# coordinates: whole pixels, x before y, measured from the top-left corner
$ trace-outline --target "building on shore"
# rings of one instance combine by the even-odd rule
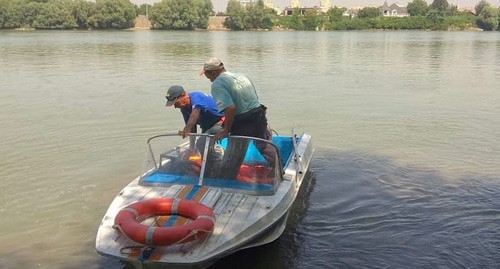
[[[386,0],[383,5],[379,7],[380,12],[382,16],[387,17],[405,17],[409,16],[406,6],[402,6],[397,3],[394,3],[390,5],[389,5]]]
[[[285,7],[285,9],[281,14],[288,16],[292,15],[294,9],[298,9],[300,14],[304,15],[306,11],[311,10],[319,14],[320,13],[326,13],[332,7],[331,4],[331,0],[320,0],[320,6],[306,7],[302,7],[299,0],[292,0],[289,7]]]

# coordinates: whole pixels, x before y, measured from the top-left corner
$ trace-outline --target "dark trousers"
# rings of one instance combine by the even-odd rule
[[[262,106],[245,113],[236,116],[231,131],[231,135],[246,136],[255,137],[267,140],[271,140],[272,136],[268,126],[266,115],[266,107],[262,105]],[[222,178],[230,179],[234,179],[236,176],[244,159],[248,146],[249,140],[237,139],[232,139],[229,137],[226,152],[224,156],[222,172]],[[256,147],[266,160],[273,169],[276,161],[274,156],[276,156],[274,147],[263,141],[253,140]]]

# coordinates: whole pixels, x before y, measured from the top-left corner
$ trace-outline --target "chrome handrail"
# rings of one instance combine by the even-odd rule
[[[284,172],[281,160],[282,156],[281,156],[278,148],[272,141],[260,138],[247,136],[230,135],[226,138],[241,138],[251,140],[256,140],[264,142],[272,146],[275,150],[276,155],[277,159],[275,163],[275,169],[278,164],[278,170],[280,177],[283,177]],[[155,135],[149,138],[147,141],[148,148],[154,163],[156,170],[161,164],[157,164],[150,142],[154,139],[161,137],[175,136],[179,136],[178,131],[169,131],[169,132],[162,134]],[[209,137],[205,142],[205,148],[208,147],[210,141],[214,135],[212,135],[201,133],[189,133],[188,136]],[[204,174],[200,173],[199,184],[202,185],[202,178]],[[203,162],[201,170],[204,170],[206,162]],[[206,160],[206,156],[204,156],[203,160]]]

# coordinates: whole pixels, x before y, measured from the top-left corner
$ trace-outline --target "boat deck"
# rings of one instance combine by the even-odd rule
[[[271,210],[276,210],[276,205],[278,201],[275,196],[262,196],[248,195],[243,193],[225,192],[219,188],[191,185],[172,185],[168,188],[162,187],[145,187],[138,185],[134,187],[125,188],[109,208],[115,212],[108,212],[101,225],[106,228],[101,231],[104,237],[111,236],[113,240],[100,240],[96,249],[106,249],[109,253],[102,254],[116,256],[129,261],[155,262],[162,261],[203,261],[215,247],[222,245],[227,242],[228,248],[235,239],[235,234],[243,242],[248,241],[253,233],[245,233],[244,230],[257,222]],[[160,247],[143,246],[128,239],[124,234],[113,228],[114,222],[114,216],[118,213],[118,209],[122,208],[130,203],[160,197],[186,199],[197,201],[211,208],[215,214],[217,221],[211,236],[203,240],[175,245]],[[149,220],[151,225],[166,226],[182,225],[190,220],[178,215],[158,216],[153,220]],[[270,227],[263,222],[260,228],[264,230]],[[282,182],[286,185],[291,186],[290,182]],[[282,195],[286,194],[283,189]]]

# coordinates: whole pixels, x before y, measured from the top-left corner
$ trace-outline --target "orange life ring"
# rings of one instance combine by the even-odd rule
[[[203,238],[212,232],[215,224],[215,214],[210,208],[200,203],[191,200],[166,198],[155,198],[134,203],[127,206],[118,212],[115,218],[115,227],[119,228],[129,239],[141,244],[153,246],[164,246],[187,242]],[[165,227],[149,226],[141,224],[142,220],[159,215],[180,215],[194,220],[184,225],[177,226]]]

